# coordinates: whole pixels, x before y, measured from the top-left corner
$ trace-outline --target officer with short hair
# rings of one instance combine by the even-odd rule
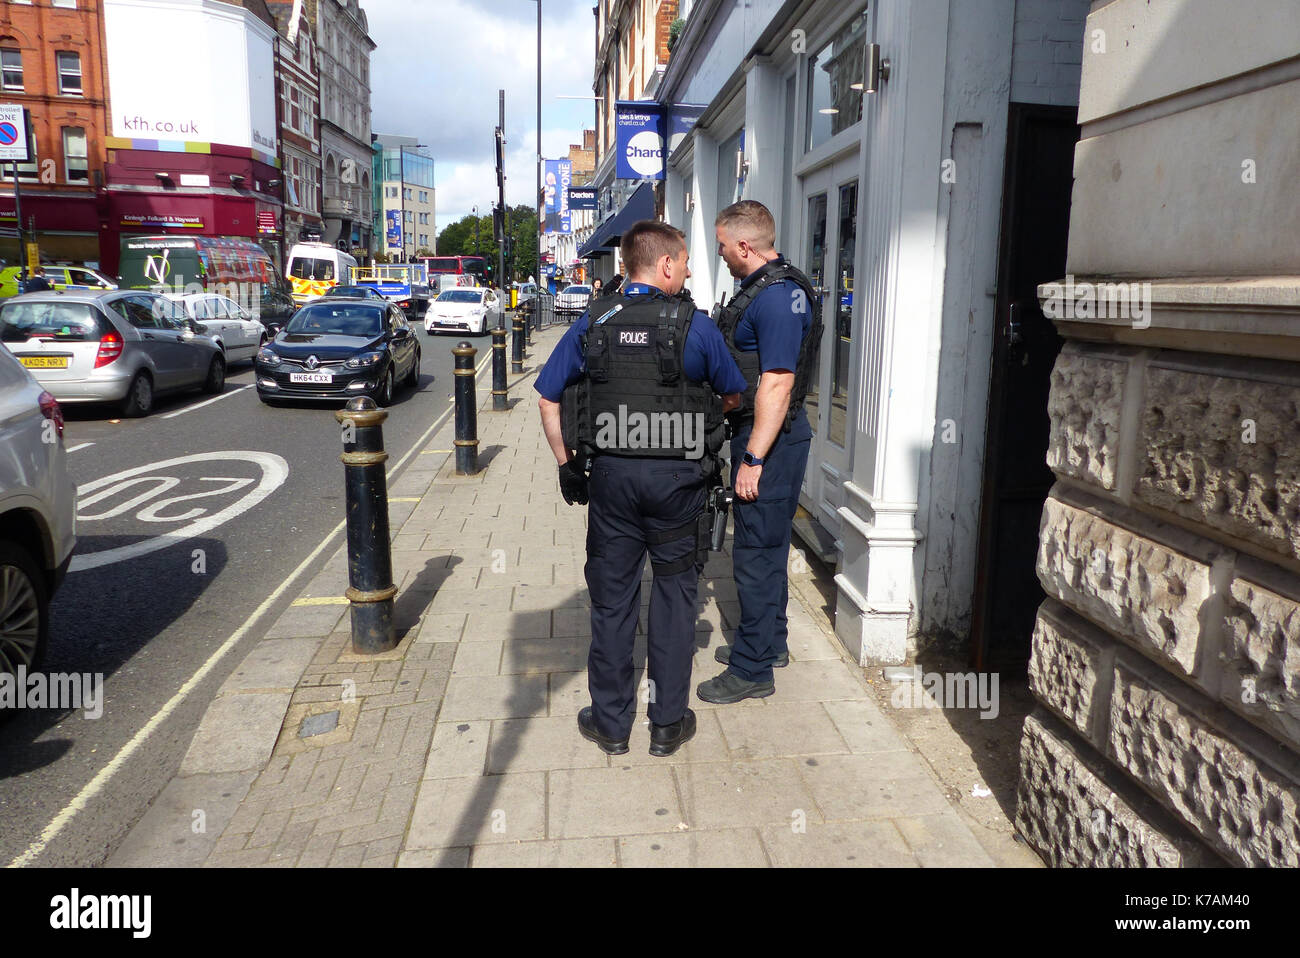
[[[775,251],[775,223],[769,210],[759,202],[743,200],[719,212],[715,225],[719,252],[741,287],[715,314],[718,326],[749,385],[740,407],[730,414],[732,481],[735,498],[732,555],[741,616],[731,648],[721,647],[715,656],[728,669],[697,687],[703,701],[721,705],[774,693],[773,668],[788,664],[787,566],[792,526],[813,434],[802,405],[815,371],[821,328],[813,287],[806,277]]]
[[[722,441],[723,414],[737,404],[746,382],[709,317],[678,296],[689,273],[684,233],[661,222],[649,220],[636,223],[622,236],[621,253],[629,276],[620,289],[592,301],[584,315],[563,335],[536,382],[544,434],[559,464],[560,489],[568,504],[590,502],[585,573],[590,595],[592,637],[588,661],[591,706],[579,711],[579,732],[609,754],[625,754],[635,714],[633,651],[639,611],[642,568],[648,550],[654,577],[647,632],[652,756],[670,755],[695,734],[696,718],[687,706],[694,646],[698,579],[708,547],[706,485]],[[590,459],[590,479],[583,467]]]

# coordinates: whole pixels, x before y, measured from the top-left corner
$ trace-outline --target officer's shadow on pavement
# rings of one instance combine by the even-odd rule
[[[539,638],[528,627],[529,612],[515,612],[509,633],[503,637],[502,670],[509,668],[513,685],[499,712],[516,718],[495,719],[485,768],[450,835],[449,844],[441,850],[437,867],[458,867],[465,862],[461,849],[474,844],[486,825],[490,829],[503,808],[499,796],[505,774],[533,772],[544,770],[523,753],[524,741],[537,721],[559,718],[570,727],[574,747],[582,755],[599,756],[599,746],[582,738],[577,727],[577,711],[591,702],[587,693],[586,653],[590,643],[588,591],[584,588],[574,590],[558,601],[551,614],[567,618],[587,618],[579,636]],[[636,678],[635,703],[637,725],[646,722],[647,607],[643,602],[650,595],[651,581],[643,578],[638,630],[633,650],[633,667]],[[710,646],[715,627],[711,621],[699,622],[692,641],[694,651]],[[701,577],[697,613],[714,593],[714,581]],[[557,757],[568,753],[556,748]],[[692,671],[692,688],[698,678]],[[581,767],[591,767],[584,759]]]

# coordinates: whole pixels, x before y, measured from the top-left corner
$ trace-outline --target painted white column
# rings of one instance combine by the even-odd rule
[[[861,386],[856,412],[852,481],[844,483],[845,505],[840,508],[842,563],[837,577],[836,633],[861,662],[902,662],[906,658],[915,624],[916,598],[914,560],[921,535],[916,526],[921,451],[930,447],[934,383],[929,353],[939,350],[931,317],[938,308],[943,285],[935,270],[949,0],[884,0],[876,7],[875,40],[891,63],[891,76],[864,106],[866,126],[856,289],[864,299],[861,348],[855,350]]]
[[[718,260],[713,229],[713,218],[716,201],[718,170],[718,142],[702,130],[694,131],[692,190],[694,195],[694,207],[690,216],[688,230],[691,278],[688,284],[697,305],[708,311],[715,301],[715,268]]]
[[[783,97],[783,79],[767,57],[752,57],[745,62],[746,80],[745,154],[750,166],[743,193],[744,198],[761,202],[778,217],[781,213],[783,196],[786,186],[783,175],[783,162],[786,119],[780,108]]]

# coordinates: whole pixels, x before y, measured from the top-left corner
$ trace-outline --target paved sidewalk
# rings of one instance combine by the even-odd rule
[[[994,863],[948,801],[929,769],[886,719],[819,616],[790,593],[790,667],[776,671],[776,695],[725,707],[691,699],[700,723],[696,738],[670,758],[652,758],[643,708],[627,755],[610,757],[579,736],[575,714],[585,705],[589,610],[583,573],[586,509],[564,505],[538,419],[532,380],[562,329],[538,333],[525,374],[510,377],[511,411],[490,412],[490,369],[479,376],[480,475],[455,477],[450,421],[389,488],[400,646],[391,653],[363,658],[350,652],[345,552],[340,549],[223,686],[200,726],[180,771],[107,864],[241,866],[642,866],[988,866]],[[720,671],[713,652],[728,639],[739,614],[729,554],[713,555],[702,579],[692,686]],[[650,578],[647,562],[642,596],[644,625]],[[644,687],[644,638],[635,649]]]

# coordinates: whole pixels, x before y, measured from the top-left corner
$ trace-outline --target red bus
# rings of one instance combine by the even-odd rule
[[[417,256],[416,261],[426,265],[429,278],[429,285],[440,289],[450,285],[463,286],[486,286],[488,282],[488,266],[486,258],[481,256]],[[454,281],[441,278],[454,275]]]

